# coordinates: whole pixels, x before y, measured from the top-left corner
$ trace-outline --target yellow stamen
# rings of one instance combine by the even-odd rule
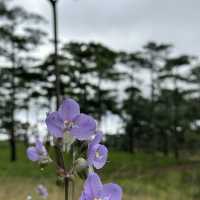
[[[100,154],[97,150],[95,155],[97,159],[98,158],[100,157]],[[97,200],[98,200],[98,199],[97,198]]]

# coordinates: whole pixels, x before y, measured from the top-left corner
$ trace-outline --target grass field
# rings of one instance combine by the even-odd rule
[[[133,155],[122,152],[117,152],[111,151],[109,157],[109,161],[107,165],[100,173],[102,176],[104,182],[108,182],[113,181],[121,185],[123,188],[124,193],[123,198],[125,200],[200,200],[200,160],[198,155],[193,156],[190,160],[186,157],[181,161],[177,162],[172,158],[167,158],[160,155],[145,154],[139,153]],[[49,167],[42,171],[34,164],[26,159],[25,153],[25,149],[22,144],[18,149],[19,160],[15,163],[9,163],[9,153],[8,148],[5,143],[0,144],[0,200],[25,200],[28,194],[32,195],[34,200],[39,200],[39,199],[35,192],[35,188],[38,183],[43,183],[48,187],[49,193],[49,200],[63,200],[63,188],[55,185],[54,167]],[[77,200],[82,186],[81,181],[76,187],[76,198]]]

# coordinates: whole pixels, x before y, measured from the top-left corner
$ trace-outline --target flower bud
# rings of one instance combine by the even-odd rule
[[[76,168],[78,171],[83,170],[88,168],[88,164],[86,160],[85,159],[81,157],[82,158],[78,158],[75,163],[76,167]]]
[[[64,134],[63,143],[63,151],[65,151],[69,152],[71,148],[71,145],[75,142],[75,138],[66,131]]]
[[[42,157],[44,158],[40,160],[39,163],[40,167],[43,168],[48,164],[52,162],[52,159],[48,156],[44,156],[46,157]]]
[[[83,158],[78,158],[75,163],[75,167],[76,171],[80,178],[85,179],[87,177],[88,169],[88,165],[87,161]]]

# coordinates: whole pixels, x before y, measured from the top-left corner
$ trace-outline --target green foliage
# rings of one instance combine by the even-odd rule
[[[127,200],[137,199],[164,200],[170,199],[177,200],[191,200],[198,199],[199,193],[200,174],[199,165],[200,167],[198,154],[191,156],[189,160],[187,155],[184,154],[184,159],[177,162],[171,154],[170,157],[165,157],[160,154],[139,153],[133,154],[117,151],[112,151],[109,155],[109,161],[106,167],[101,171],[104,181],[107,182],[113,180],[122,186],[124,191],[124,199]],[[30,193],[34,195],[34,189],[39,181],[46,184],[50,193],[49,198],[53,200],[63,193],[60,189],[55,187],[54,168],[48,167],[43,171],[38,170],[31,162],[26,159],[24,144],[19,144],[18,152],[20,161],[15,162],[15,164],[9,162],[8,157],[9,152],[7,143],[1,143],[1,150],[0,155],[1,159],[0,170],[0,181],[1,185],[0,192],[0,198],[8,189],[10,192],[6,194],[8,199],[17,198],[16,200],[24,198]],[[79,183],[76,187],[77,197],[81,188]],[[22,193],[19,192],[19,191],[23,189]],[[17,192],[19,193],[15,196]]]

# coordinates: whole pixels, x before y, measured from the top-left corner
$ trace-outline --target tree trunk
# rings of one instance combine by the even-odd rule
[[[133,127],[128,128],[128,150],[130,153],[134,153],[135,151],[135,139],[134,130],[133,126],[135,125],[132,124],[131,126]]]
[[[168,156],[169,152],[168,145],[168,138],[167,134],[163,129],[162,131],[163,135],[162,133],[163,137],[163,154],[166,156]]]
[[[176,67],[175,65],[175,71],[174,73],[172,69],[172,73],[174,77],[173,84],[174,84],[174,88],[173,105],[173,128],[175,140],[174,145],[174,155],[177,161],[179,158],[179,136],[177,130],[177,125],[178,125],[177,123],[179,119],[178,118],[178,112],[179,112],[177,96],[178,96],[178,90],[176,74],[177,74]]]
[[[177,137],[174,145],[174,155],[176,160],[179,160],[179,148],[178,145],[179,147],[178,142]]]
[[[16,148],[15,131],[15,91],[15,67],[16,63],[15,54],[15,45],[13,41],[12,43],[12,50],[11,59],[12,67],[12,71],[11,78],[12,76],[11,84],[12,88],[11,97],[11,122],[10,137],[10,141],[11,157],[11,161],[16,161],[17,157],[16,152]]]
[[[10,152],[11,150],[10,159],[12,161],[16,161],[17,157],[16,152],[16,143],[14,133],[15,132],[11,131],[10,140]]]

